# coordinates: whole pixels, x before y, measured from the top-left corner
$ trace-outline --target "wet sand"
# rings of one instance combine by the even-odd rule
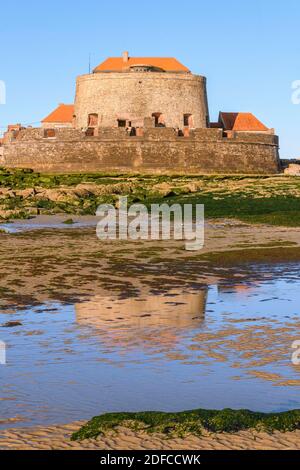
[[[1,233],[0,255],[3,296],[2,303],[5,308],[20,308],[29,304],[34,305],[49,301],[70,301],[105,293],[108,289],[116,295],[123,293],[133,294],[144,289],[145,285],[150,289],[169,289],[173,287],[216,283],[225,276],[232,279],[233,272],[229,272],[227,266],[219,267],[215,261],[214,269],[199,259],[199,255],[232,251],[241,252],[241,257],[235,261],[243,262],[243,251],[253,249],[258,250],[276,248],[282,249],[287,246],[290,250],[300,245],[300,228],[289,228],[260,225],[255,226],[229,220],[214,220],[207,223],[205,234],[205,246],[203,250],[194,252],[186,251],[182,241],[122,241],[104,242],[97,239],[94,228],[84,228],[50,229],[26,231],[12,235]]]
[[[111,432],[104,436],[79,442],[71,442],[70,435],[79,428],[82,422],[76,422],[68,425],[48,427],[10,429],[0,432],[0,450],[300,450],[300,431],[285,433],[276,432],[272,434],[262,433],[252,430],[239,432],[235,434],[210,434],[205,432],[202,437],[190,436],[183,439],[168,439],[164,436],[159,434],[148,434],[141,431],[137,432],[121,427],[115,432]]]
[[[29,232],[15,236],[1,234],[1,247],[0,251],[3,275],[3,284],[7,289],[4,305],[12,314],[15,309],[28,303],[38,304],[47,300],[59,297],[68,301],[75,296],[91,296],[100,294],[109,288],[118,293],[126,288],[129,293],[140,287],[143,279],[151,290],[154,286],[151,280],[158,276],[151,273],[151,265],[159,257],[180,262],[178,271],[169,279],[169,266],[161,270],[161,278],[175,287],[185,282],[184,261],[198,256],[184,250],[182,242],[135,242],[116,243],[103,245],[96,237],[94,229],[77,230],[74,226],[74,230],[44,231],[42,238]],[[116,449],[128,450],[149,449],[157,450],[180,449],[259,449],[263,450],[276,449],[300,449],[300,432],[267,434],[248,431],[233,434],[204,435],[200,438],[193,436],[182,439],[167,440],[164,436],[148,434],[120,428],[118,433],[111,433],[104,437],[79,443],[70,441],[70,435],[84,423],[77,423],[48,427],[7,429],[0,432],[0,449],[44,449],[103,449],[107,450]],[[243,249],[299,246],[300,229],[264,226],[254,226],[221,220],[208,223],[206,234],[205,253],[221,251],[241,250],[241,262]],[[251,338],[251,330],[246,332],[234,329],[234,324],[232,330],[223,333],[217,339],[221,346],[233,332],[248,341],[234,343],[236,349],[245,353],[262,345]],[[204,269],[195,278],[195,282],[201,283],[218,281],[223,275],[217,271],[209,272]],[[201,343],[205,338],[199,336],[193,346],[201,351]],[[13,293],[11,287],[17,278],[23,280]],[[124,272],[124,262],[128,264],[126,281],[121,279]],[[271,345],[275,335],[283,332],[276,330],[272,336],[268,330]],[[265,377],[265,379],[279,382],[280,377]],[[258,366],[258,362],[250,364],[253,368]],[[16,262],[20,266],[16,274]],[[70,277],[72,273],[72,282],[66,282]]]

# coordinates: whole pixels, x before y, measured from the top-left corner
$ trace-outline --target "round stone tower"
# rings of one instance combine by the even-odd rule
[[[185,127],[196,128],[208,128],[209,116],[205,77],[193,75],[188,69],[175,59],[171,58],[131,58],[125,52],[122,57],[108,59],[97,67],[92,74],[77,77],[74,121],[76,128],[97,127],[143,127],[145,118],[152,117],[155,125],[181,129]]]

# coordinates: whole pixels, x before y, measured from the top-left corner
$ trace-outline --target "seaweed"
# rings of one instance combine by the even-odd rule
[[[175,413],[155,412],[148,412],[126,413],[127,412],[105,414],[95,417],[71,436],[72,441],[80,441],[86,439],[94,439],[101,435],[105,435],[107,432],[116,430],[120,426],[124,426],[135,430],[142,429],[148,433],[160,433],[172,437],[183,437],[189,434],[197,435],[201,435],[204,430],[213,433],[235,433],[239,431],[253,429],[271,433],[277,431],[284,432],[288,432],[300,429],[300,410],[295,410],[279,413],[264,413],[254,412],[247,410],[234,410],[230,409],[218,410],[209,410],[200,409],[196,410]]]

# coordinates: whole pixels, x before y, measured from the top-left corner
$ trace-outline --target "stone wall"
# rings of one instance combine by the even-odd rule
[[[59,122],[55,122],[51,121],[53,122],[42,122],[42,128],[46,129],[59,128],[73,128],[73,123],[71,122],[64,122],[66,123]]]
[[[118,120],[130,121],[134,127],[143,127],[144,116],[151,116],[155,113],[161,113],[163,122],[166,126],[182,129],[184,124],[184,114],[192,114],[191,127],[208,127],[209,115],[205,77],[193,75],[189,73],[146,73],[129,72],[125,73],[98,73],[77,77],[75,104],[75,128],[83,128],[88,126],[88,115],[93,114],[98,114],[98,125],[105,127],[118,127]]]
[[[278,150],[278,138],[271,134],[235,133],[230,138],[224,137],[222,129],[198,129],[191,131],[189,137],[178,137],[173,129],[155,128],[149,129],[145,128],[141,137],[130,137],[124,129],[107,129],[103,128],[98,130],[97,136],[88,137],[80,131],[75,129],[56,129],[54,138],[45,138],[45,129],[30,129],[20,132],[16,139],[3,147],[3,154],[0,158],[0,164],[8,167],[31,168],[37,171],[54,172],[87,172],[102,171],[109,172],[114,171],[121,172],[202,174],[209,173],[275,173],[279,171],[280,165]]]

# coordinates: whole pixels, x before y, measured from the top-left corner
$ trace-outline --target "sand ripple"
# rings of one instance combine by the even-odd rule
[[[129,450],[300,450],[300,431],[285,433],[275,432],[274,434],[260,433],[253,431],[244,431],[234,434],[214,434],[204,433],[202,437],[189,436],[184,439],[167,439],[162,435],[157,434],[149,435],[142,431],[136,432],[123,427],[118,428],[118,432],[110,432],[104,437],[77,442],[70,441],[71,434],[81,426],[84,422],[76,422],[71,424],[58,426],[31,428],[19,428],[0,431],[0,450],[7,450]]]

